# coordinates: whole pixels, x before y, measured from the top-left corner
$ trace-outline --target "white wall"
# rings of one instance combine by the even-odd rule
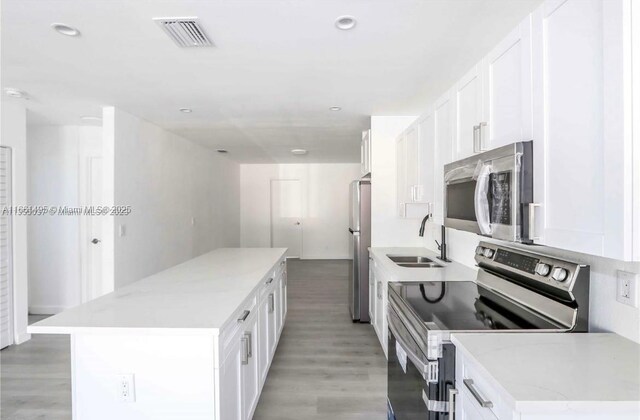
[[[130,205],[133,210],[129,216],[115,217],[115,288],[125,285],[219,247],[239,246],[240,230],[240,172],[238,164],[212,150],[196,144],[139,118],[112,108],[113,129],[106,130],[105,137],[113,136],[115,161],[114,199],[117,205]],[[126,234],[120,237],[120,227],[124,228]]]
[[[27,205],[27,157],[26,134],[26,110],[23,104],[16,101],[2,101],[1,106],[0,131],[0,144],[7,146],[12,148],[12,176],[13,206]],[[14,328],[15,342],[19,344],[30,339],[30,335],[26,331],[28,323],[28,262],[27,239],[27,219],[23,217],[13,217],[13,279],[14,311]]]
[[[420,221],[410,220],[398,218],[395,198],[397,185],[396,162],[396,137],[416,120],[415,116],[394,117],[390,116],[371,116],[372,178],[372,246],[419,246],[417,233],[420,226]]]
[[[81,303],[80,218],[75,216],[57,216],[33,216],[28,218],[29,294],[29,312],[36,314],[54,314]],[[65,206],[76,207],[80,205],[79,193],[80,189],[80,148],[82,144],[99,139],[102,131],[100,127],[66,126],[28,126],[27,131],[28,204],[36,206]]]
[[[349,222],[349,183],[360,178],[360,163],[352,164],[241,164],[241,242],[244,247],[271,247],[270,226],[270,183],[272,179],[301,179],[303,195],[303,242],[302,259],[346,259],[350,257],[348,226]]]

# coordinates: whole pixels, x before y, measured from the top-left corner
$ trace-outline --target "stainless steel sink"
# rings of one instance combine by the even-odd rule
[[[396,263],[398,266],[410,268],[439,268],[443,267],[443,266],[434,262],[430,262],[432,263]]]
[[[413,268],[437,268],[442,266],[431,259],[423,256],[411,256],[391,255],[387,255],[390,259],[398,265],[402,267]]]

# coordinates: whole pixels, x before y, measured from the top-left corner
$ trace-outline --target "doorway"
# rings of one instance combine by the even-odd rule
[[[302,188],[300,180],[296,179],[273,179],[271,183],[271,247],[277,247],[288,248],[286,257],[301,258],[303,250],[302,247],[303,229],[302,220]]]

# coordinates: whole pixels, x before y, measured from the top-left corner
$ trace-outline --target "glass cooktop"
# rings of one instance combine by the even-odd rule
[[[406,303],[430,330],[467,331],[557,329],[557,326],[549,322],[542,316],[526,310],[510,301],[499,296],[471,281],[450,281],[448,282],[401,283],[390,283],[390,289]]]

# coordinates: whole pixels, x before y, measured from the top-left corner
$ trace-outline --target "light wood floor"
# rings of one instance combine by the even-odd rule
[[[254,420],[318,419],[349,420],[363,419],[380,420],[386,419],[386,359],[372,326],[368,324],[353,324],[350,319],[347,299],[348,266],[346,261],[290,261],[288,265],[288,287],[289,305],[286,323],[255,414]]]
[[[382,350],[371,326],[367,324],[353,324],[349,318],[347,299],[347,284],[348,266],[346,261],[294,261],[289,262],[288,277],[289,309],[283,333],[254,417],[257,420],[281,419],[382,420],[386,418],[386,363]],[[67,336],[37,335],[24,345],[8,347],[0,352],[0,420],[71,420],[69,340]]]

